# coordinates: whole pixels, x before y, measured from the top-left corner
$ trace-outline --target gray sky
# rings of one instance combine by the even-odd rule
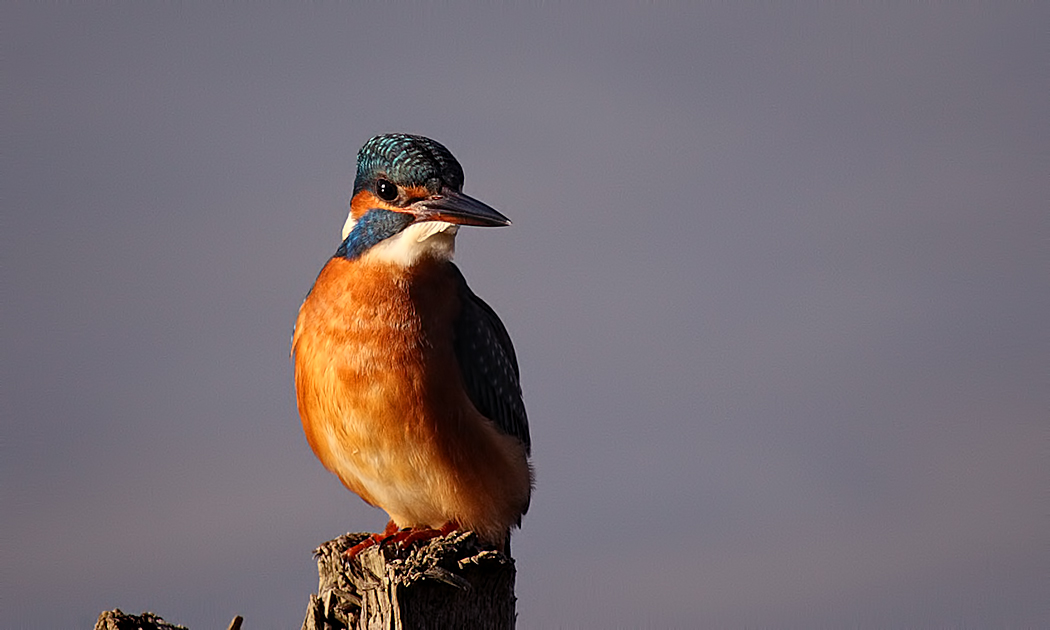
[[[510,229],[460,231],[458,259],[472,287],[499,311],[519,350],[538,484],[516,544],[520,627],[1048,626],[1050,349],[1050,89],[1050,11],[1045,6],[881,8],[476,7],[413,5],[396,7],[67,7],[6,6],[3,10],[2,328],[3,628],[89,627],[102,609],[151,610],[196,629],[223,627],[237,613],[253,628],[297,628],[316,583],[312,547],[341,533],[381,528],[386,517],[348,492],[312,457],[295,412],[289,337],[299,303],[338,243],[359,145],[378,132],[427,134],[448,146],[466,169],[466,191],[512,217]]]

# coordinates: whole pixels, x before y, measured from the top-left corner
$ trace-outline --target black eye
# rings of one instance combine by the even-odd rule
[[[377,179],[375,186],[375,190],[378,197],[388,202],[396,199],[398,195],[398,190],[396,185],[386,179]]]

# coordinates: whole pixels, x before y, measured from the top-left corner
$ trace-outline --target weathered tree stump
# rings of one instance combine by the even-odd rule
[[[152,613],[145,612],[140,615],[133,615],[125,613],[119,609],[105,611],[100,614],[93,630],[188,630],[184,627],[166,622],[160,617]]]
[[[144,612],[140,615],[133,615],[125,613],[119,609],[105,611],[100,614],[93,630],[189,630],[183,626],[169,623],[162,618],[151,612]],[[236,615],[229,625],[228,630],[241,630],[243,618]]]
[[[513,628],[515,623],[514,562],[504,553],[479,547],[474,533],[454,533],[403,549],[398,545],[372,546],[347,562],[343,552],[369,535],[364,533],[348,534],[325,543],[315,550],[319,574],[318,594],[311,596],[302,630],[403,630],[459,628],[466,630]]]
[[[347,534],[325,543],[315,550],[319,576],[318,594],[311,595],[302,630],[418,630],[456,628],[466,630],[503,630],[513,628],[516,620],[514,591],[515,573],[514,561],[503,552],[482,548],[472,532],[453,533],[405,548],[394,544],[370,547],[348,561],[342,552],[370,535],[365,533]],[[130,615],[117,609],[101,613],[94,630],[187,630],[182,626],[169,623],[153,613]],[[237,615],[227,630],[241,630],[243,619]]]

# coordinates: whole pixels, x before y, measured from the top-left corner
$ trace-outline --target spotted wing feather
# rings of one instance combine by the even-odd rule
[[[479,412],[494,422],[501,431],[515,437],[523,443],[527,454],[532,450],[526,412],[522,398],[517,360],[511,340],[503,324],[495,312],[480,298],[471,291],[459,270],[452,264],[459,281],[460,313],[454,325],[455,351],[469,397]]]

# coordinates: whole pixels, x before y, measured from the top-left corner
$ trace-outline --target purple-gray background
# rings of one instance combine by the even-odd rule
[[[512,217],[510,229],[461,231],[458,259],[473,288],[499,311],[517,345],[534,442],[537,491],[515,546],[521,627],[1045,626],[1048,614],[1050,444],[1050,9],[1034,6],[852,8],[476,8],[414,4],[401,6],[256,8],[216,6],[3,7],[2,225],[2,628],[89,627],[102,609],[151,610],[196,629],[223,627],[237,613],[254,629],[298,627],[316,579],[311,548],[341,532],[381,528],[386,517],[349,493],[311,456],[295,411],[288,337],[301,300],[338,241],[358,147],[376,132],[403,131],[431,136],[448,146],[466,168],[466,190]]]

